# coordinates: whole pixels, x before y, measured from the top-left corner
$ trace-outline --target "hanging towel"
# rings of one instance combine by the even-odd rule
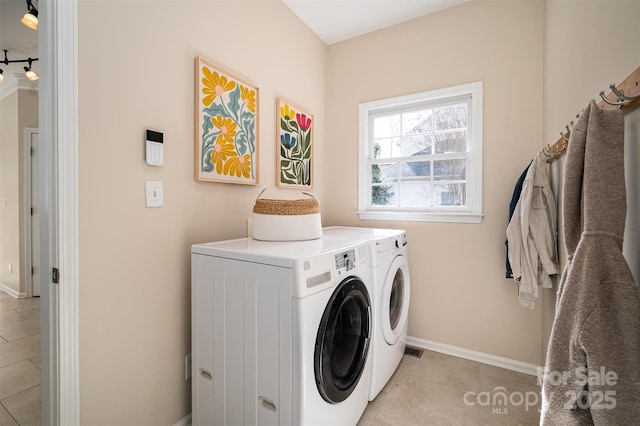
[[[521,305],[533,309],[538,296],[539,287],[552,288],[552,282],[550,276],[558,273],[557,247],[556,203],[551,190],[549,168],[545,154],[541,151],[536,156],[527,170],[519,200],[516,206],[506,232],[508,244],[508,256],[513,272],[513,278],[518,282],[518,296]]]
[[[640,298],[637,285],[621,252],[626,212],[626,196],[624,176],[624,118],[621,110],[602,110],[592,100],[579,118],[571,134],[566,159],[563,188],[564,237],[567,251],[567,262],[559,286],[555,318],[552,328],[543,378],[541,425],[631,425],[640,422]]]

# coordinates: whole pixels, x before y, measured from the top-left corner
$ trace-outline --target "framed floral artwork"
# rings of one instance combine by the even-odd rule
[[[315,122],[312,114],[300,107],[282,98],[277,98],[277,105],[278,116],[277,137],[277,187],[286,187],[312,189],[313,181],[313,137]]]
[[[195,97],[195,180],[201,181],[221,182],[256,185],[258,181],[258,102],[259,88],[253,84],[201,57],[195,57],[196,92]]]

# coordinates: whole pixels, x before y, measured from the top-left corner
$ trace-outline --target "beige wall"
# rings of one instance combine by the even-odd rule
[[[504,278],[504,235],[513,184],[530,159],[586,101],[611,81],[626,76],[639,62],[632,40],[639,40],[637,30],[618,46],[621,30],[599,31],[598,17],[612,14],[625,21],[638,16],[637,6],[629,4],[605,6],[543,1],[487,2],[477,0],[328,48],[278,0],[244,1],[153,1],[152,21],[137,18],[149,13],[149,1],[80,0],[79,20],[80,352],[81,424],[172,424],[190,411],[190,382],[183,381],[183,359],[190,351],[190,244],[242,236],[258,187],[193,181],[193,58],[199,54],[260,86],[260,185],[275,185],[275,98],[280,95],[313,111],[316,119],[316,188],[322,202],[324,224],[406,228],[410,239],[412,286],[410,336],[538,364],[543,363],[550,301],[532,311],[519,306],[513,282]],[[484,220],[480,225],[360,221],[357,216],[358,103],[480,80],[484,82]],[[144,164],[143,133],[147,126],[165,132],[165,165],[155,169]],[[163,180],[166,206],[155,210],[144,207],[144,180]],[[584,37],[599,43],[597,48],[575,48]],[[605,55],[606,69],[590,69]],[[287,197],[293,192],[271,190]],[[584,86],[571,88],[577,78]],[[579,8],[585,16],[573,19]]]
[[[25,197],[24,176],[24,134],[25,128],[38,128],[38,94],[37,90],[17,89],[0,101],[0,199],[6,199],[7,208],[0,207],[0,283],[4,284],[19,293],[25,293],[26,288],[25,253],[25,228],[27,217],[24,210]],[[13,273],[8,271],[11,263]]]
[[[198,54],[259,85],[259,123],[260,186],[275,187],[276,119],[276,96],[282,96],[314,112],[316,121],[316,165],[325,162],[325,46],[281,1],[97,1],[79,1],[79,115],[80,355],[81,423],[89,425],[170,425],[190,412],[190,382],[184,380],[184,356],[190,353],[190,244],[245,236],[245,219],[249,217],[259,186],[194,182],[194,59]],[[144,131],[147,127],[165,132],[165,166],[148,167],[144,160]],[[164,184],[164,208],[144,208],[144,180],[161,180]],[[326,186],[319,175],[313,190],[324,200]],[[292,195],[293,190],[271,190],[270,194]]]
[[[20,199],[18,182],[20,173],[19,149],[18,110],[18,92],[16,91],[0,101],[0,198],[7,199],[7,208],[0,207],[0,282],[6,285],[17,292],[20,292],[20,271],[19,267],[20,255],[19,245]],[[13,273],[9,274],[8,265],[13,264]]]
[[[542,145],[542,78],[543,2],[484,2],[474,1],[333,46],[329,50],[327,80],[327,145],[332,158],[326,165],[327,188],[336,188],[327,193],[328,223],[373,227],[405,228],[408,232],[412,286],[409,322],[409,336],[537,364],[541,362],[541,316],[539,307],[532,311],[519,306],[514,282],[505,278],[505,233],[508,217],[508,206],[516,179]],[[360,221],[357,215],[358,103],[482,80],[484,101],[483,170],[483,194],[484,218],[481,225],[411,222]],[[328,173],[329,167],[342,173]]]
[[[611,0],[603,1],[584,1],[579,3],[556,0],[547,0],[545,4],[544,81],[544,143],[553,143],[559,138],[559,134],[592,99],[599,101],[600,90],[608,94],[610,83],[619,84],[640,65],[640,50],[637,45],[640,38],[640,2]],[[553,318],[555,295],[547,293],[543,305],[543,345],[546,349]],[[561,188],[563,165],[563,160],[554,163],[553,167]],[[635,193],[636,200],[640,191],[637,181],[627,183],[629,196]],[[625,239],[640,237],[626,234]],[[615,16],[615,23],[607,18]],[[561,258],[564,266],[564,249]],[[561,206],[561,193],[558,199]]]

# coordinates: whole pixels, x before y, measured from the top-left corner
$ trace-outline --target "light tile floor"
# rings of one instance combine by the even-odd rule
[[[405,355],[397,371],[376,399],[370,402],[357,426],[435,426],[458,425],[466,426],[537,425],[539,420],[540,395],[536,377],[425,350],[421,358]],[[40,298],[16,299],[0,291],[0,426],[41,425],[40,390]]]
[[[0,426],[31,425],[41,425],[40,391],[41,387],[40,323],[40,298],[22,299],[16,299],[0,290]]]
[[[535,425],[539,424],[540,392],[536,377],[434,352],[424,351],[421,358],[405,355],[397,371],[374,401],[370,402],[357,426],[460,425],[468,426]]]

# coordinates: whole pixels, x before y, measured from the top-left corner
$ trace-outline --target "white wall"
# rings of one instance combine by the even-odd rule
[[[630,267],[637,284],[640,283],[640,221],[637,219],[640,218],[640,107],[628,113],[625,118],[625,165],[627,192],[627,217],[623,250],[626,259]]]

